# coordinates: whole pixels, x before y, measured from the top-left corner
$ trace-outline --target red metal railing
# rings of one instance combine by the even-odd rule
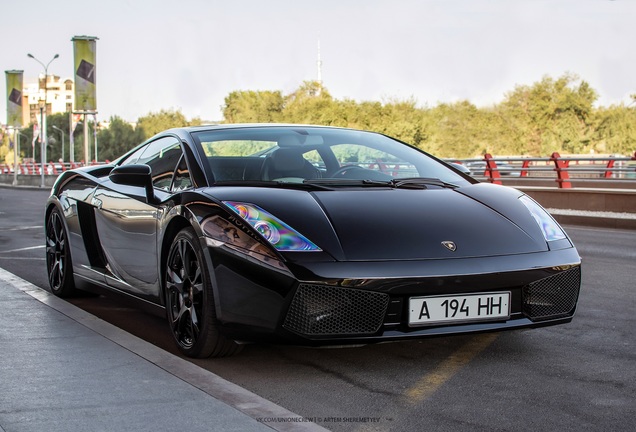
[[[58,163],[50,162],[45,165],[45,175],[58,175],[67,170],[85,166],[84,160],[78,162],[63,162],[65,163],[57,162]],[[17,165],[17,171],[18,175],[41,175],[41,164],[33,162],[25,162]],[[2,163],[0,166],[0,174],[13,174],[14,170],[13,164]],[[105,163],[109,163],[109,161],[101,162],[93,161],[88,165],[100,165]]]
[[[630,157],[617,156],[575,157],[564,157],[556,152],[547,158],[526,158],[522,157],[496,158],[489,154],[485,154],[483,159],[451,160],[462,164],[471,170],[471,174],[477,178],[497,184],[502,184],[514,178],[520,182],[533,180],[555,182],[558,188],[568,189],[573,187],[573,181],[579,183],[603,180],[618,180],[633,183],[632,187],[636,188],[636,164],[630,163],[636,160],[636,152]]]
[[[485,154],[483,158],[464,159],[449,159],[448,162],[459,163],[470,169],[472,175],[478,179],[497,184],[510,183],[513,179],[517,182],[542,182],[552,184],[565,189],[573,188],[573,182],[578,183],[597,181],[620,180],[631,188],[636,188],[636,152],[630,157],[619,156],[569,157],[563,157],[556,152],[549,157],[538,158],[524,157],[516,157],[496,158],[489,154]],[[394,176],[402,175],[406,173],[413,176],[418,175],[414,166],[397,162],[389,162],[378,159],[373,161],[358,164],[367,168],[381,171]],[[58,175],[66,170],[84,166],[83,162],[45,163],[45,174],[52,175]],[[19,175],[41,175],[40,163],[26,162],[18,165],[17,171]],[[13,174],[13,164],[0,164],[0,174]],[[104,162],[91,161],[90,165],[104,164]]]

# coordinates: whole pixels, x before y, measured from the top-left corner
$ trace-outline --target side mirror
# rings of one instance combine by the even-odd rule
[[[145,188],[146,202],[150,203],[154,201],[154,192],[152,180],[151,170],[150,166],[143,164],[131,164],[129,165],[124,165],[113,168],[109,175],[109,178],[113,183],[128,186],[141,187]]]
[[[471,175],[471,171],[469,168],[462,164],[454,162],[449,163],[455,168],[465,174],[470,175]]]

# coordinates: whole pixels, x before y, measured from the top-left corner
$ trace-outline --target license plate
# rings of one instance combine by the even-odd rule
[[[509,318],[510,314],[510,292],[496,292],[494,293],[484,293],[468,295],[444,296],[414,297],[410,298],[409,307],[409,326],[417,326],[444,323],[453,323],[502,319]]]

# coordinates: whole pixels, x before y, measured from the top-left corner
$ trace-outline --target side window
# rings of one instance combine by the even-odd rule
[[[188,189],[192,187],[192,182],[185,158],[185,154],[181,159],[174,176],[171,191],[175,192]]]
[[[146,164],[151,167],[153,186],[157,188],[169,191],[172,183],[173,174],[183,154],[180,143],[176,138],[170,137],[163,137],[149,144],[136,162],[142,164]]]
[[[121,162],[119,165],[123,165],[134,164],[139,158],[142,153],[146,150],[147,146],[144,146],[134,152]]]

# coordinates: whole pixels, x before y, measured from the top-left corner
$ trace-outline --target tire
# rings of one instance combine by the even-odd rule
[[[46,243],[46,260],[49,285],[52,293],[60,297],[69,297],[76,293],[75,287],[72,263],[70,252],[70,246],[68,242],[68,235],[64,223],[63,215],[56,206],[50,213],[47,219],[45,231]]]
[[[199,241],[193,229],[189,227],[180,231],[175,237],[171,245],[165,266],[164,283],[166,298],[166,307],[167,317],[171,332],[179,349],[185,356],[198,358],[221,357],[237,354],[241,346],[234,341],[226,338],[218,332],[214,300],[209,272],[206,266]]]

